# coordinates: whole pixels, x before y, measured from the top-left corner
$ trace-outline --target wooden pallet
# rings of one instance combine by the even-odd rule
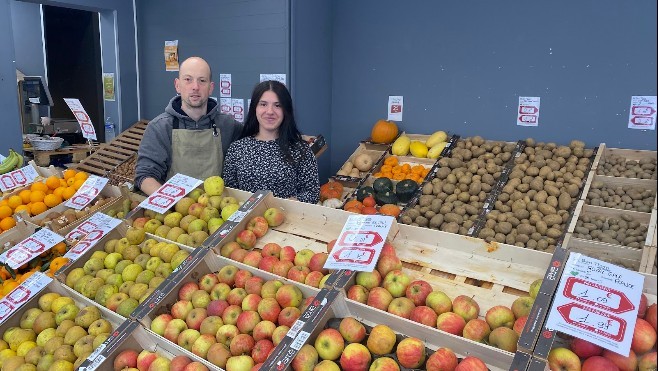
[[[94,144],[91,148],[86,144],[76,144],[71,146],[60,148],[53,150],[34,150],[34,148],[23,148],[24,152],[31,152],[36,164],[40,166],[49,166],[53,156],[64,155],[72,155],[72,162],[76,163],[82,161],[87,157],[89,153],[99,148],[98,144]]]
[[[140,120],[131,127],[123,132],[109,143],[102,144],[99,149],[76,166],[77,169],[101,176],[105,176],[109,172],[113,170],[136,154],[149,121],[144,120]]]

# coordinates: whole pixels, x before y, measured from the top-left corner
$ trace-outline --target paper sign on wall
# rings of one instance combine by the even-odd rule
[[[286,85],[286,74],[260,74],[260,82],[272,80],[280,82],[285,85]]]
[[[72,248],[63,256],[72,260],[76,260],[97,243],[102,238],[115,228],[121,223],[121,220],[109,216],[100,212],[99,211],[68,234],[67,235],[67,239],[70,236],[77,238],[84,237]]]
[[[115,90],[114,73],[103,73],[103,84],[104,96],[104,100],[109,101],[115,101]]]
[[[33,183],[35,179],[39,176],[35,168],[30,164],[22,168],[11,171],[0,176],[0,190],[3,192],[19,187],[27,185]]]
[[[388,96],[388,108],[387,113],[389,121],[402,121],[403,113],[403,96]]]
[[[393,217],[380,215],[369,215],[365,216],[355,215],[348,218],[324,266],[327,269],[345,269],[370,272],[374,269],[394,219]]]
[[[565,333],[596,344],[602,347],[625,356],[629,355],[635,326],[644,279],[640,274],[578,253],[571,253],[566,265],[546,324],[547,328]]]
[[[179,71],[178,44],[178,40],[174,40],[172,41],[165,41],[164,50],[164,56],[166,71]]]
[[[155,192],[140,203],[139,207],[155,211],[155,212],[163,214],[165,212],[188,193],[203,183],[202,181],[179,173],[171,178]]]
[[[232,99],[230,98],[220,98],[220,113],[231,115],[232,115]]]
[[[232,112],[234,117],[236,121],[241,122],[245,121],[244,120],[244,101],[243,99],[239,99],[233,98],[232,101]]]
[[[220,97],[231,97],[232,91],[232,89],[231,74],[220,74],[219,86],[220,90]]]
[[[629,113],[629,117],[628,128],[632,129],[651,130],[655,130],[657,111],[657,96],[632,96],[631,105]]]
[[[517,118],[517,126],[524,126],[537,127],[539,123],[540,97],[519,97],[518,111]]]
[[[94,175],[90,175],[78,190],[64,205],[68,207],[79,210],[88,205],[93,199],[97,197],[108,182],[109,179]]]
[[[74,115],[79,124],[81,128],[82,134],[85,139],[97,140],[96,133],[92,121],[78,99],[70,98],[64,98],[66,103]]]
[[[64,237],[49,230],[44,228],[43,228],[32,235],[28,237],[0,255],[0,262],[4,262],[14,269],[19,267],[46,251],[51,249],[56,244],[64,240]]]

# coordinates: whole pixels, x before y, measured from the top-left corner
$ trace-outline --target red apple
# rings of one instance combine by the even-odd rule
[[[282,308],[289,307],[297,307],[301,304],[303,299],[303,295],[300,289],[293,285],[289,284],[285,284],[276,291],[275,298],[279,304]]]
[[[481,319],[477,318],[469,321],[465,326],[462,332],[463,337],[477,342],[483,343],[487,341],[491,332],[491,330],[487,322]]]
[[[164,314],[157,316],[151,323],[150,329],[157,334],[162,336],[166,327],[166,325],[174,318],[169,314]]]
[[[255,327],[261,320],[259,314],[255,311],[244,311],[239,314],[236,323],[236,325],[242,334],[252,334]]]
[[[251,357],[253,358],[254,362],[261,363],[265,362],[271,350],[273,350],[274,346],[271,340],[266,339],[262,339],[257,341],[254,346],[251,353]]]
[[[461,336],[464,328],[466,324],[464,318],[453,312],[445,312],[438,316],[437,321],[437,329],[459,336]]]
[[[548,364],[551,370],[572,371],[576,371],[581,370],[581,362],[577,354],[566,348],[560,347],[551,350],[549,353],[547,360],[548,360]]]
[[[342,336],[345,340],[351,343],[360,343],[366,336],[366,330],[363,324],[354,318],[352,317],[345,317],[340,322],[338,330]]]
[[[276,327],[272,334],[272,339],[273,343],[275,346],[279,344],[285,337],[290,328],[288,326],[284,326],[280,325],[280,326]]]
[[[386,275],[383,281],[383,287],[389,291],[393,297],[400,297],[404,296],[407,288],[411,282],[409,276],[401,270],[393,270]]]
[[[198,289],[200,289],[204,290],[209,293],[210,293],[212,289],[219,281],[217,275],[212,273],[208,273],[203,276],[199,281]],[[179,289],[179,299],[180,297],[181,292]],[[191,283],[193,282],[188,282]]]
[[[306,266],[293,266],[288,272],[286,277],[290,280],[301,283],[304,283],[306,279],[306,276],[310,273],[310,269]]]
[[[453,312],[461,316],[466,321],[477,318],[479,314],[480,310],[478,303],[470,297],[464,295],[460,295],[453,300],[452,307]]]
[[[522,316],[516,320],[513,326],[513,330],[520,336],[524,328],[528,318],[528,316]]]
[[[312,370],[318,362],[318,352],[313,346],[309,344],[304,344],[301,348],[298,353],[292,361],[291,366],[294,371]]]
[[[234,250],[231,254],[230,253],[229,259],[240,262],[242,262],[249,251],[242,248]]]
[[[327,253],[330,253],[333,248],[333,247],[337,241],[337,239],[332,239],[334,240],[329,241],[327,245]]]
[[[423,280],[416,280],[411,282],[407,288],[405,294],[407,298],[411,299],[416,306],[421,306],[425,305],[427,296],[433,291],[432,286],[427,282]]]
[[[411,337],[402,340],[398,345],[396,349],[396,355],[401,366],[408,368],[418,368],[425,362],[426,354],[425,344],[419,339]]]
[[[649,371],[656,370],[657,368],[657,354],[654,350],[654,352],[648,353],[642,356],[639,362],[639,371]]]
[[[237,242],[233,241],[227,243],[220,248],[220,255],[227,258],[230,256],[233,251],[241,249],[241,247]]]
[[[450,298],[444,293],[440,291],[432,291],[426,298],[426,305],[431,308],[435,311],[438,316],[443,313],[448,312],[452,310],[452,302]]]
[[[236,237],[236,241],[243,249],[248,250],[252,250],[255,245],[257,237],[256,236],[253,232],[247,229],[246,229],[239,232]]]
[[[187,316],[194,308],[191,302],[186,300],[179,300],[172,306],[171,313],[173,317],[177,319],[181,319],[185,320]]]
[[[329,272],[328,269],[323,268],[328,257],[328,253],[315,253],[311,258],[308,264],[309,269],[312,271],[318,271],[324,274],[326,274]]]
[[[371,359],[371,355],[367,348],[363,345],[359,343],[349,343],[345,348],[340,358],[340,365],[343,370],[360,371],[367,371],[370,364]]]
[[[367,305],[371,306],[380,310],[387,311],[389,306],[393,299],[393,297],[387,289],[380,287],[374,287],[369,293],[367,301]]]
[[[317,288],[319,288],[320,284],[324,278],[324,274],[322,272],[318,271],[311,271],[306,277],[304,283],[304,284]]]
[[[223,344],[228,348],[233,338],[235,338],[239,333],[239,331],[235,325],[226,324],[221,326],[217,332],[216,337],[217,342]]]
[[[138,353],[133,350],[125,350],[115,357],[113,365],[115,371],[122,370],[125,368],[137,368],[137,363]]]
[[[236,305],[241,306],[244,299],[248,294],[246,292],[243,288],[237,287],[233,289],[232,289],[227,296],[227,302],[231,305]]]
[[[273,269],[274,264],[280,260],[276,257],[270,256],[264,256],[260,261],[258,265],[259,270],[260,269],[271,273]]]
[[[231,287],[225,283],[221,282],[216,285],[215,285],[211,291],[210,296],[211,300],[226,300],[230,291],[231,291]]]
[[[250,271],[244,270],[240,270],[239,269],[235,276],[235,282],[234,284],[235,288],[244,288],[245,284],[245,283],[249,278],[253,277],[253,275]]]
[[[489,369],[484,362],[478,358],[472,356],[468,356],[461,361],[455,369],[455,371],[484,371]]]
[[[227,265],[223,267],[222,267],[217,274],[218,277],[220,282],[226,284],[230,286],[233,286],[235,282],[235,276],[238,272],[238,268],[232,265]]]
[[[261,251],[261,253],[264,258],[268,256],[275,257],[278,261],[280,254],[281,250],[281,246],[279,244],[272,242],[271,242],[264,245]]]
[[[242,262],[246,265],[253,267],[257,267],[259,266],[262,259],[262,256],[260,252],[253,250],[247,253],[244,258]]]
[[[400,367],[396,361],[392,358],[388,357],[379,357],[374,360],[370,366],[369,371],[400,371]],[[336,367],[331,369],[331,371],[340,370],[340,369],[336,364]],[[321,371],[319,370],[312,370],[315,371]]]
[[[253,334],[254,340],[258,341],[263,339],[267,339],[271,340],[273,333],[277,326],[272,322],[267,320],[263,320],[256,325],[253,330]]]
[[[283,261],[288,261],[292,263],[295,259],[296,253],[295,249],[291,246],[282,246],[280,254],[279,259]]]
[[[638,366],[638,360],[636,354],[631,349],[629,356],[627,357],[614,352],[608,350],[604,350],[602,354],[603,357],[611,361],[618,367],[620,371],[633,371],[637,370]]]
[[[178,296],[179,300],[191,300],[191,296],[193,292],[201,288],[199,286],[196,282],[186,282],[186,283],[182,285],[178,292]]]
[[[425,306],[416,306],[412,311],[409,318],[411,320],[431,327],[435,327],[438,316],[437,315],[432,308]]]
[[[281,311],[277,319],[277,323],[284,326],[291,327],[294,323],[301,315],[301,310],[296,307],[284,307]]]
[[[207,317],[207,312],[205,308],[194,308],[187,316],[185,320],[188,328],[198,330],[200,330],[201,324]]]
[[[280,260],[280,261],[275,262],[272,267],[272,273],[279,276],[286,277],[289,271],[294,265],[291,261],[284,260]]]
[[[357,272],[355,280],[356,284],[364,287],[369,290],[374,288],[380,286],[382,280],[381,276],[378,271],[375,270],[371,272]]]
[[[600,356],[603,352],[603,348],[597,345],[582,339],[577,338],[573,338],[570,344],[570,349],[577,355],[581,358],[588,358],[594,356]]]
[[[413,310],[415,306],[412,300],[405,297],[399,297],[392,300],[387,309],[388,312],[396,315],[401,317],[409,319]]]
[[[353,285],[348,289],[347,293],[347,297],[352,300],[365,304],[368,300],[369,290],[364,287],[360,285]]]
[[[657,328],[657,306],[655,302],[654,304],[653,304],[647,308],[646,314],[644,319],[649,323],[650,323],[654,330],[655,332]]]
[[[263,216],[267,221],[269,226],[272,227],[276,227],[282,224],[285,220],[285,215],[284,211],[278,208],[272,207],[273,208],[268,208],[265,212]]]
[[[268,222],[264,217],[260,216],[256,216],[248,221],[247,225],[247,229],[253,232],[257,238],[263,237],[267,232],[269,228]]]
[[[206,308],[207,314],[210,316],[221,316],[224,311],[229,305],[227,301],[225,300],[212,300],[208,305]]]
[[[500,305],[491,308],[486,312],[485,319],[488,324],[492,330],[501,327],[506,327],[512,329],[515,319],[514,313],[507,307]]]
[[[619,371],[619,369],[613,362],[608,359],[601,356],[595,356],[587,359],[583,362],[581,369],[583,371]]]
[[[321,331],[317,336],[314,345],[320,358],[324,360],[335,360],[339,358],[345,347],[344,339],[338,330],[332,328],[328,328]]]
[[[188,328],[184,320],[180,319],[172,319],[167,325],[164,332],[163,337],[172,342],[177,344],[179,335]]]
[[[371,352],[376,355],[385,355],[391,353],[397,341],[396,334],[392,329],[385,325],[379,325],[375,326],[371,331],[366,341],[367,349]]]
[[[179,355],[179,356],[174,357],[171,361],[169,369],[171,371],[184,371],[186,366],[192,362],[187,356],[183,355]]]
[[[531,297],[527,296],[525,297],[520,297],[515,300],[512,305],[511,308],[515,318],[519,318],[524,316],[528,316],[531,310],[535,300]]]
[[[257,276],[253,276],[248,278],[247,278],[244,284],[244,288],[247,293],[250,294],[257,294],[260,296],[261,292],[264,282],[265,282],[263,278]]]
[[[255,346],[255,342],[252,336],[247,334],[237,334],[231,341],[229,347],[230,351],[233,356],[238,356],[244,354],[251,354],[252,350]]]
[[[224,311],[222,315],[222,320],[224,324],[233,325],[237,324],[237,319],[239,315],[242,311],[241,306],[235,305],[229,305]]]
[[[656,342],[657,335],[656,332],[651,324],[643,319],[638,318],[634,329],[632,341],[631,345],[631,349],[638,354],[643,354],[647,352],[653,348]]]
[[[426,365],[427,370],[431,370],[452,371],[456,368],[458,364],[458,360],[456,356],[453,351],[447,348],[438,348],[428,359]]]
[[[281,312],[281,308],[276,299],[272,298],[264,298],[259,302],[257,310],[260,316],[263,320],[275,322],[278,320],[279,313]]]
[[[644,318],[646,314],[648,304],[646,295],[643,292],[641,295],[640,302],[638,306],[638,312],[637,316],[644,319]]]
[[[158,358],[157,354],[146,350],[142,350],[144,351],[140,352],[137,358],[137,368],[140,370],[148,370],[151,364]]]
[[[511,329],[507,327],[500,327],[493,329],[489,336],[488,344],[498,348],[512,353],[516,352],[519,335]]]

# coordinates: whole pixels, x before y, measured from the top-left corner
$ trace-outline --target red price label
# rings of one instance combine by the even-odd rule
[[[375,249],[371,248],[363,247],[342,247],[332,254],[336,262],[343,263],[353,263],[362,264],[366,265],[372,262],[376,253]]]
[[[535,106],[519,106],[519,113],[522,114],[535,114],[540,110]]]
[[[557,310],[567,323],[587,331],[613,340],[619,342],[623,340],[626,327],[626,321],[616,316],[573,302],[558,307]]]
[[[384,242],[384,240],[379,233],[371,231],[347,231],[342,234],[340,240],[338,241],[338,245],[343,246],[364,246],[371,247]]]
[[[537,121],[537,116],[533,115],[523,115],[519,116],[519,121],[529,123],[536,123]]]
[[[402,110],[402,106],[398,104],[394,104],[392,105],[391,106],[391,113],[400,113]]]
[[[185,195],[186,193],[184,188],[174,185],[170,184],[166,184],[157,192],[160,194],[171,197],[179,197]]]
[[[656,111],[653,107],[647,106],[633,106],[632,109],[632,114],[635,115],[653,115]]]

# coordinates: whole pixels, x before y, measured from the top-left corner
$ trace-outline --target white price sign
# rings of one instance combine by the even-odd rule
[[[631,105],[629,115],[628,128],[632,129],[649,130],[655,130],[656,119],[657,115],[657,96],[632,96]]]
[[[64,98],[66,103],[74,115],[79,124],[81,128],[82,134],[85,139],[97,140],[96,133],[91,119],[87,113],[78,99],[70,98]]]
[[[58,243],[64,240],[64,237],[57,234],[47,229],[43,228],[34,234],[20,242],[10,249],[4,252],[0,257],[0,262],[3,262],[9,265],[12,269],[16,269],[26,263],[27,263],[35,257],[48,250]]]
[[[518,111],[517,118],[517,126],[528,126],[535,127],[539,125],[540,97],[519,97]]]
[[[118,226],[121,222],[121,220],[114,218],[100,212],[98,212],[81,224],[68,234],[67,233],[67,238],[82,238],[77,244],[68,251],[64,256],[73,260],[77,259],[94,246],[101,239]]]
[[[170,208],[177,202],[196,187],[203,183],[202,181],[179,173],[171,178],[155,192],[144,200],[139,206],[162,214]]]
[[[388,105],[387,116],[389,121],[402,121],[403,113],[403,96],[388,96]]]
[[[228,115],[232,115],[232,99],[230,98],[220,98],[220,113],[226,114]]]
[[[64,205],[71,208],[79,210],[88,205],[91,201],[97,197],[108,182],[109,179],[94,175],[90,175],[89,177],[78,190]]]
[[[39,292],[52,281],[52,279],[40,272],[36,272],[7,295],[0,299],[0,324],[1,324],[21,307],[25,303]]]
[[[0,176],[0,190],[3,192],[33,183],[35,179],[39,176],[35,168],[30,164],[22,168],[11,171]]]
[[[232,87],[231,74],[220,74],[219,80],[220,96],[221,98],[230,97],[231,97],[232,91]]]
[[[232,113],[236,121],[241,122],[245,121],[244,120],[244,99],[239,99],[233,98],[232,101]]]

